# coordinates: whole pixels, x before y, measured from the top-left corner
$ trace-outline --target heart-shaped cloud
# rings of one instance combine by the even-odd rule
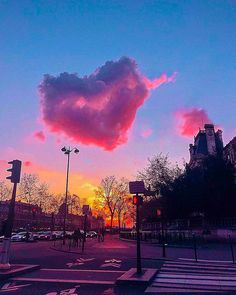
[[[175,73],[171,78],[164,74],[159,78],[151,80],[144,76],[138,71],[136,62],[128,57],[124,57],[116,61],[109,61],[99,68],[92,74],[81,78],[76,74],[62,73],[57,77],[49,75],[45,75],[43,80],[39,87],[41,102],[42,119],[48,127],[51,132],[58,133],[62,133],[75,142],[79,142],[85,144],[93,144],[102,147],[106,150],[112,150],[127,141],[127,132],[134,121],[137,110],[143,104],[145,100],[150,94],[150,90],[175,79]]]

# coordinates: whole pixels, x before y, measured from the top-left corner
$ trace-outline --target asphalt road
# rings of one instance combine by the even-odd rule
[[[16,264],[38,264],[42,267],[40,270],[28,273],[0,283],[0,293],[19,294],[25,295],[30,294],[50,295],[101,294],[107,295],[118,294],[144,294],[144,290],[136,287],[114,287],[115,280],[127,270],[136,266],[136,246],[134,242],[120,241],[117,236],[107,236],[104,243],[100,243],[95,239],[87,240],[84,254],[79,253],[81,249],[70,249],[76,253],[61,252],[59,240],[56,245],[59,252],[52,248],[55,242],[16,243],[12,243],[11,252],[11,263]],[[211,245],[198,249],[198,258],[205,260],[220,260],[231,261],[231,254],[229,245]],[[145,267],[158,269],[163,265],[162,254],[162,248],[156,245],[142,244],[142,266]],[[171,259],[182,258],[192,259],[194,255],[193,249],[167,247],[167,258]]]

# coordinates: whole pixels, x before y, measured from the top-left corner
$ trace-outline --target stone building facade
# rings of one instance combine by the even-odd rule
[[[189,145],[190,156],[189,167],[192,168],[199,166],[201,166],[202,162],[205,158],[209,156],[213,156],[218,157],[230,162],[236,167],[236,137],[234,138],[224,147],[222,135],[222,131],[220,130],[215,131],[215,128],[213,124],[205,124],[203,130],[199,130],[198,134],[194,138],[194,143]]]

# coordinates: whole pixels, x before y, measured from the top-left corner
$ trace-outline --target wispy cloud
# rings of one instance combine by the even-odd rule
[[[184,136],[191,137],[197,133],[199,129],[204,127],[204,124],[208,123],[212,123],[212,121],[205,110],[200,108],[193,108],[189,109],[183,109],[179,110],[176,112],[176,116],[178,120],[177,127],[178,132],[182,135]]]
[[[33,133],[33,137],[38,140],[42,142],[44,142],[46,139],[46,137],[43,131],[37,131]]]

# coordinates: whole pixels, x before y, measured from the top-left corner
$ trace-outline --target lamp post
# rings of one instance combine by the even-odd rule
[[[61,150],[66,156],[67,154],[67,164],[66,181],[66,185],[65,200],[64,204],[65,204],[64,220],[63,225],[63,245],[65,245],[65,240],[66,228],[67,210],[68,191],[68,187],[69,173],[70,155],[70,154],[73,150],[75,154],[78,154],[79,152],[80,151],[76,148],[75,147],[71,149],[70,147],[66,148],[65,145]]]

